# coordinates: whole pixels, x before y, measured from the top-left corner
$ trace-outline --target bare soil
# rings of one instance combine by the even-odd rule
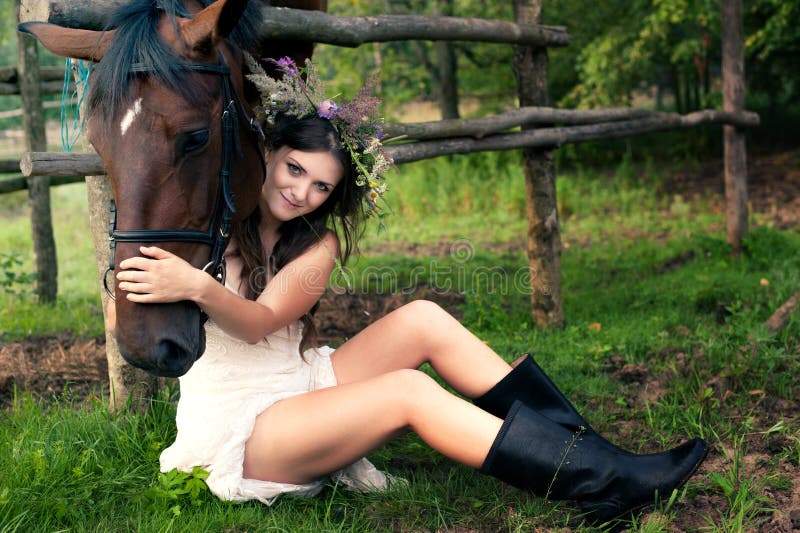
[[[7,407],[13,401],[14,389],[27,390],[35,395],[48,398],[56,396],[77,399],[104,394],[108,375],[105,351],[105,340],[103,336],[92,339],[79,339],[67,333],[57,335],[33,336],[24,340],[4,343],[0,342],[0,407]],[[420,285],[413,294],[372,294],[360,292],[346,292],[342,294],[325,293],[315,316],[319,332],[318,341],[320,345],[338,345],[360,331],[366,326],[411,300],[424,299],[436,302],[459,319],[462,314],[458,307],[463,303],[463,295],[433,290],[425,285]]]
[[[781,483],[765,483],[762,494],[768,498],[764,506],[775,511],[762,511],[758,532],[788,533],[800,530],[800,465],[790,459],[775,459],[782,451],[797,446],[792,437],[780,432],[767,434],[762,430],[780,422],[800,419],[800,402],[771,398],[758,391],[745,391],[755,398],[746,412],[739,412],[728,400],[733,393],[741,393],[729,379],[718,377],[707,382],[723,409],[728,409],[730,417],[754,417],[752,427],[760,429],[745,436],[739,455],[745,475],[756,480],[781,478]],[[104,338],[78,339],[66,333],[0,344],[0,407],[9,407],[15,388],[26,389],[37,396],[81,398],[106,395],[107,369]],[[321,344],[339,344],[382,316],[411,300],[423,298],[435,301],[458,318],[463,297],[456,293],[443,293],[422,285],[413,295],[353,293],[324,295],[317,316]],[[753,157],[749,162],[749,198],[751,210],[759,213],[779,228],[800,227],[800,149],[789,152]],[[645,365],[628,363],[620,358],[610,357],[607,370],[620,384],[627,406],[620,407],[620,420],[625,420],[624,410],[658,399],[669,387],[674,374],[655,375]],[[717,160],[702,164],[699,168],[672,174],[662,185],[664,195],[681,195],[688,200],[698,196],[711,199],[712,207],[724,210],[722,163]],[[677,517],[672,523],[672,531],[694,531],[710,525],[704,517],[720,517],[729,504],[721,492],[704,489],[698,485],[680,505]],[[722,441],[712,448],[694,480],[707,479],[710,472],[725,473],[733,467],[734,451],[732,442]],[[638,420],[627,420],[610,427],[597,427],[613,441],[622,444],[640,442],[644,427]],[[409,245],[389,245],[390,251],[415,255],[439,255],[449,253],[449,244],[423,246]],[[678,373],[696,372],[691,354],[673,353]],[[497,252],[520,248],[520,243],[497,243]],[[793,397],[800,398],[799,384]],[[606,412],[615,410],[615,406],[605,406]]]

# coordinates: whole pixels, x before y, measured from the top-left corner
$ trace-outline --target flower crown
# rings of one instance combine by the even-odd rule
[[[393,164],[392,158],[385,153],[380,139],[384,137],[381,118],[372,118],[381,100],[373,95],[377,77],[371,78],[356,94],[351,100],[338,104],[331,98],[325,98],[323,82],[319,78],[311,62],[307,59],[305,67],[298,67],[291,58],[285,57],[273,62],[284,75],[280,80],[270,77],[253,58],[248,56],[247,61],[252,73],[246,77],[254,83],[262,97],[262,106],[256,109],[270,123],[274,123],[276,115],[280,113],[300,118],[316,116],[329,120],[336,130],[343,148],[348,151],[356,170],[356,185],[363,189],[367,214],[377,214],[382,217],[378,203],[387,189],[384,174]]]

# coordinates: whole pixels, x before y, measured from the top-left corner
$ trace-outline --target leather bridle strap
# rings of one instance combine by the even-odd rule
[[[115,296],[108,284],[108,273],[114,271],[116,246],[117,242],[140,243],[173,242],[185,242],[209,245],[211,249],[210,259],[203,269],[224,285],[226,273],[224,253],[230,239],[232,216],[235,212],[231,180],[234,160],[234,154],[241,158],[243,154],[238,133],[238,107],[244,117],[248,118],[245,109],[238,103],[230,78],[230,70],[225,63],[223,55],[218,50],[219,64],[186,63],[186,69],[192,71],[220,75],[222,79],[221,96],[223,104],[222,121],[222,143],[221,166],[216,200],[210,223],[206,231],[174,229],[170,230],[116,230],[116,206],[112,198],[110,209],[109,244],[109,264],[103,275],[103,283],[108,296],[115,300]],[[131,66],[130,71],[134,73],[145,73],[152,72],[152,68],[138,63]],[[263,133],[254,118],[250,117],[248,121],[254,133],[263,139]],[[257,150],[264,161],[263,149]]]

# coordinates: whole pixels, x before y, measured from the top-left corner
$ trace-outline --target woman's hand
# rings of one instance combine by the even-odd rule
[[[120,262],[120,271],[117,275],[120,290],[127,292],[126,299],[138,303],[167,303],[188,300],[196,301],[199,297],[207,280],[211,278],[204,272],[194,267],[184,260],[169,252],[157,247],[143,247],[139,251],[144,256],[133,257]]]

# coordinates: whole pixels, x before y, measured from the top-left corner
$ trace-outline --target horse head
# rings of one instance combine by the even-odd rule
[[[207,6],[195,0],[135,0],[118,11],[107,32],[71,29],[44,23],[26,23],[20,29],[36,36],[45,47],[59,55],[96,62],[90,84],[87,136],[106,166],[116,205],[113,267],[126,258],[138,255],[140,245],[155,243],[199,267],[218,275],[230,223],[242,219],[255,210],[265,176],[263,142],[245,97],[244,59],[241,49],[228,38],[244,13],[248,0],[220,0]],[[164,304],[139,304],[128,301],[114,280],[117,318],[115,333],[122,356],[131,364],[163,377],[183,375],[206,348],[201,310],[191,302]]]

